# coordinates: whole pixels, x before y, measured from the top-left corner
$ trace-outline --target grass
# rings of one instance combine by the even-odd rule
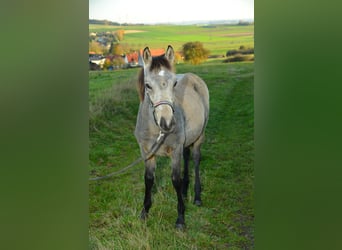
[[[226,64],[219,60],[213,60],[198,66],[182,64],[177,66],[177,73],[192,72],[197,74],[205,80],[210,92],[210,117],[206,132],[206,140],[202,148],[201,177],[203,188],[202,194],[203,206],[199,208],[192,204],[193,196],[193,177],[191,179],[185,216],[187,227],[184,232],[177,231],[174,227],[176,216],[176,196],[170,178],[171,171],[168,158],[158,158],[155,184],[153,192],[153,203],[148,220],[144,222],[139,220],[144,194],[144,167],[141,163],[120,176],[97,182],[89,182],[89,210],[90,214],[89,235],[89,249],[252,249],[254,245],[253,172],[253,152],[254,148],[253,133],[254,122],[253,115],[253,93],[254,63],[250,62]],[[135,87],[138,68],[120,71],[94,73],[90,71],[90,119],[89,123],[90,163],[89,169],[92,176],[103,175],[118,170],[132,162],[140,156],[138,145],[133,134],[139,102]]]
[[[116,26],[94,25],[89,25],[89,31],[91,32],[114,31],[119,29],[130,30],[141,30],[146,32],[125,34],[124,39],[122,42],[128,44],[130,48],[137,49],[141,49],[147,46],[151,48],[165,48],[170,43],[177,51],[181,50],[183,44],[193,41],[198,41],[202,42],[205,48],[210,50],[212,55],[225,55],[228,49],[238,49],[240,45],[244,45],[247,47],[254,47],[254,25],[241,26],[237,25],[216,25],[211,28],[194,25],[155,25],[133,26]]]

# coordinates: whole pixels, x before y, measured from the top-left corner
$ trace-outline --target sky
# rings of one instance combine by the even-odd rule
[[[180,22],[203,20],[237,20],[254,19],[254,0],[209,0],[205,1],[195,0],[172,0],[168,1],[158,0],[89,0],[89,19],[108,20],[121,23],[157,23]]]

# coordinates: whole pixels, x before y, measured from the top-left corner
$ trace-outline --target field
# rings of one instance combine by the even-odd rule
[[[225,64],[220,60],[212,60],[198,66],[180,64],[176,66],[177,73],[192,72],[203,78],[207,83],[210,94],[210,117],[206,132],[206,140],[202,148],[201,176],[203,205],[199,208],[192,204],[193,196],[193,177],[191,179],[185,216],[187,226],[185,231],[177,231],[174,227],[176,216],[176,196],[170,178],[171,171],[168,158],[159,158],[157,163],[156,178],[153,194],[153,203],[148,220],[144,222],[139,219],[144,195],[144,165],[140,163],[123,174],[104,180],[89,183],[89,249],[252,249],[254,245],[254,210],[253,206],[254,186],[253,154],[254,150],[253,86],[254,74],[254,62]],[[135,86],[139,68],[104,72],[89,72],[89,126],[90,160],[89,171],[91,176],[101,176],[121,169],[140,157],[138,145],[133,134],[139,101]],[[190,165],[191,178],[193,176],[193,165]],[[137,35],[142,33],[131,33]]]
[[[207,26],[185,25],[160,25],[128,26],[116,26],[94,25],[89,25],[89,31],[91,32],[114,31],[119,29],[123,29],[126,31],[123,42],[128,44],[132,49],[141,49],[147,46],[151,48],[166,48],[170,43],[176,51],[181,50],[183,43],[198,41],[202,42],[205,48],[210,50],[211,55],[225,55],[228,49],[238,49],[240,45],[244,45],[248,47],[254,47],[254,25],[249,25],[245,26],[239,25],[219,25]],[[142,32],[135,32],[137,31],[144,31]]]

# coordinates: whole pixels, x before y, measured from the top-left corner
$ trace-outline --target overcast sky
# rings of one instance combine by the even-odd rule
[[[195,0],[172,0],[168,1],[158,0],[89,0],[89,19],[105,19],[121,23],[147,23],[170,22],[178,22],[198,20],[209,20],[254,19],[254,0],[209,0],[205,1]]]

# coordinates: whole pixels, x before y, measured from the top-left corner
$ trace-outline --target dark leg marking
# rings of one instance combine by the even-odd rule
[[[187,198],[187,194],[189,183],[189,164],[190,152],[190,148],[188,147],[186,148],[184,148],[183,153],[184,165],[183,182],[182,190],[183,198],[185,199]]]
[[[184,216],[185,212],[185,207],[183,199],[182,192],[183,181],[181,177],[181,155],[183,151],[183,148],[179,148],[174,151],[172,158],[172,182],[174,187],[177,194],[177,201],[178,199],[177,208],[178,216],[176,222],[176,228],[179,229],[183,229],[185,226],[185,220]]]
[[[184,216],[185,212],[185,206],[183,201],[182,192],[181,194],[182,186],[182,181],[179,177],[178,179],[173,179],[172,182],[177,194],[177,198],[178,202],[177,207],[178,216],[176,222],[176,228],[179,229],[183,229],[185,226],[185,220]]]
[[[143,207],[140,218],[142,219],[146,219],[148,215],[149,209],[151,208],[152,204],[152,193],[152,189],[154,182],[155,158],[151,158],[148,163],[147,161],[145,164],[145,177],[144,175],[145,181],[145,195]]]

